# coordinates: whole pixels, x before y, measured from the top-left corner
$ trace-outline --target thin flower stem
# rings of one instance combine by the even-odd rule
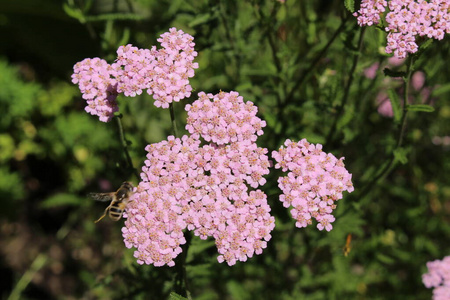
[[[118,124],[120,138],[122,145],[126,158],[128,165],[131,170],[138,180],[140,179],[140,176],[138,172],[134,167],[128,150],[128,143],[129,143],[125,138],[123,126],[121,121],[122,115],[122,114],[119,115],[114,118],[117,120],[117,124]]]
[[[189,299],[191,299],[190,293],[188,288],[188,284],[186,272],[186,261],[187,255],[191,240],[191,235],[189,231],[186,231],[184,234],[186,242],[182,247],[182,251],[178,257],[176,258],[175,263],[177,267],[177,274],[175,278],[174,288],[175,292]],[[173,132],[175,137],[178,137],[178,133],[177,128],[174,111],[173,103],[169,103],[169,108],[172,125]]]
[[[170,118],[171,116],[172,127],[173,133],[175,137],[178,137],[178,133],[177,128],[175,117],[173,105],[173,102],[169,104]]]
[[[184,297],[191,299],[188,283],[186,269],[186,260],[191,240],[191,234],[188,230],[184,233],[186,242],[182,247],[182,251],[179,255],[175,260],[175,264],[177,269],[177,273],[175,277],[174,289],[176,293]]]
[[[284,106],[288,104],[296,91],[301,87],[304,82],[309,76],[312,71],[323,57],[338,36],[343,30],[345,27],[346,22],[348,21],[351,15],[349,15],[344,19],[342,20],[340,25],[328,42],[322,50],[316,56],[311,64],[308,68],[302,75],[295,85],[291,90],[286,98],[285,103],[284,101]]]
[[[342,101],[338,109],[336,114],[331,128],[327,136],[325,145],[329,145],[333,138],[334,133],[335,133],[338,121],[341,116],[343,112],[349,97],[350,89],[353,82],[354,75],[357,64],[360,56],[360,52],[362,47],[365,29],[363,26],[360,30],[360,35],[357,48],[358,52],[354,54],[352,65],[347,83]]]
[[[380,179],[386,176],[390,173],[393,168],[395,160],[395,151],[400,148],[403,142],[405,131],[408,111],[407,108],[407,100],[409,96],[409,84],[411,76],[413,69],[414,60],[414,56],[410,56],[408,59],[406,74],[403,79],[404,81],[404,94],[402,116],[396,147],[392,153],[389,161],[378,173],[362,190],[361,195],[360,193],[359,198],[363,198],[375,185]]]

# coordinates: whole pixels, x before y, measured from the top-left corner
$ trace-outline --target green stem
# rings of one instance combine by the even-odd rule
[[[188,284],[186,268],[186,259],[188,254],[188,250],[191,242],[191,231],[187,231],[183,234],[185,235],[186,243],[182,247],[182,251],[178,257],[175,260],[176,267],[177,271],[174,284],[174,291],[178,294],[191,300],[191,297]]]
[[[301,76],[289,93],[284,103],[284,106],[288,104],[296,91],[298,90],[309,76],[312,71],[316,66],[321,59],[322,59],[329,48],[344,28],[347,21],[350,17],[352,15],[348,15],[346,18],[341,21],[341,25],[339,27],[335,32],[326,45],[316,56],[311,64],[308,68]]]
[[[398,136],[396,146],[392,154],[388,163],[382,167],[381,171],[377,172],[378,174],[363,188],[359,198],[363,198],[375,185],[380,179],[388,175],[392,169],[395,161],[395,151],[400,148],[403,142],[405,131],[408,111],[407,106],[409,94],[409,84],[412,72],[413,71],[414,57],[410,56],[408,59],[407,65],[406,74],[403,78],[404,82],[404,94],[402,116]]]
[[[115,116],[118,125],[120,138],[121,142],[126,158],[129,167],[133,172],[133,173],[139,181],[140,177],[138,171],[134,168],[128,149],[129,142],[125,139],[124,131],[123,126],[121,121],[122,115],[122,114]]]
[[[32,280],[37,272],[43,267],[44,267],[49,257],[45,254],[41,253],[35,259],[28,270],[26,271],[17,283],[13,290],[8,298],[8,300],[17,300],[21,299],[21,295],[22,293],[26,288]]]
[[[178,133],[177,128],[175,117],[173,105],[173,103],[170,103],[169,106],[170,115],[172,124],[173,133],[175,137],[178,137]]]
[[[340,118],[343,112],[349,97],[350,89],[353,82],[354,75],[357,64],[360,56],[360,52],[362,47],[364,34],[365,30],[365,27],[363,27],[359,30],[361,30],[357,48],[358,52],[354,54],[352,65],[347,83],[342,101],[338,109],[336,114],[331,128],[327,136],[325,145],[329,145],[331,141],[335,132],[339,118]]]

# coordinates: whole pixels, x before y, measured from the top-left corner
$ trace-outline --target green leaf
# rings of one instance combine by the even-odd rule
[[[62,206],[79,206],[83,203],[82,202],[80,198],[71,194],[61,193],[52,196],[43,201],[40,205],[43,208],[50,208]]]
[[[399,123],[401,118],[401,108],[399,99],[397,94],[393,89],[389,89],[388,92],[388,94],[391,104],[393,110],[394,120],[395,123]]]
[[[381,253],[377,253],[376,256],[377,259],[381,262],[385,264],[391,265],[392,264],[396,262],[397,261],[393,258],[389,256],[385,255]]]
[[[344,0],[344,5],[346,9],[352,13],[354,13],[355,9],[354,8],[354,0]]]
[[[407,155],[409,151],[407,149],[403,148],[400,147],[400,148],[395,149],[393,153],[396,161],[400,162],[402,164],[406,164],[408,161]]]
[[[433,39],[429,39],[427,40],[423,43],[424,44],[419,45],[419,48],[417,52],[413,54],[417,57],[420,57],[423,52],[433,43]]]
[[[67,15],[73,18],[78,20],[81,23],[85,23],[86,21],[82,12],[81,11],[81,10],[74,8],[66,4],[63,4],[63,9]]]
[[[169,300],[186,300],[189,298],[186,298],[174,292],[171,292],[169,296]]]
[[[213,16],[209,13],[204,13],[206,14],[200,14],[192,21],[187,25],[190,27],[194,27],[202,24],[207,23],[211,20]]]
[[[409,111],[429,112],[433,112],[435,110],[433,106],[422,104],[415,104],[413,105],[407,105],[406,109]]]
[[[436,97],[446,93],[449,92],[450,92],[450,83],[447,83],[435,88],[432,92],[432,97]]]
[[[404,77],[406,76],[406,72],[400,71],[392,71],[391,69],[387,68],[386,67],[383,71],[385,76],[391,77],[395,78]]]

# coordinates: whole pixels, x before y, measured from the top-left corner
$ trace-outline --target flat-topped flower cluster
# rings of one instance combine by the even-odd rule
[[[202,239],[213,237],[219,252],[218,261],[233,265],[238,261],[244,261],[256,254],[261,254],[271,237],[270,233],[274,227],[274,218],[270,214],[270,207],[267,203],[267,196],[260,190],[249,191],[248,186],[256,188],[266,182],[263,176],[269,173],[269,162],[266,149],[258,147],[252,138],[239,138],[230,143],[232,134],[216,143],[201,145],[200,134],[194,133],[190,136],[184,136],[180,139],[172,136],[165,141],[146,146],[147,158],[141,174],[142,179],[127,209],[127,218],[123,232],[125,243],[128,248],[136,247],[135,256],[141,264],[165,265],[174,266],[173,260],[181,251],[180,245],[185,243],[182,230],[186,228]],[[255,116],[257,108],[248,102],[244,103],[238,92],[222,93],[210,97],[200,92],[200,99],[185,109],[192,111],[192,107],[199,108],[196,115],[191,114],[187,127],[199,122],[203,115],[200,108],[224,106],[253,107],[247,113],[253,117],[242,121],[244,126],[251,122],[262,124],[261,120]],[[226,114],[222,115],[218,109],[207,109],[209,118],[201,120],[203,126],[209,127],[215,119],[220,125],[227,118]],[[208,106],[205,99],[215,99]],[[217,136],[210,132],[208,136]]]
[[[251,101],[244,103],[242,97],[236,92],[224,93],[220,93],[216,95],[199,92],[199,99],[191,105],[186,105],[186,109],[188,113],[186,129],[192,134],[197,133],[201,135],[205,141],[212,142],[219,145],[241,141],[250,141],[255,142],[258,136],[263,134],[262,128],[266,126],[266,122],[257,117],[256,118],[257,108]]]
[[[140,49],[131,45],[122,46],[118,48],[116,61],[111,64],[100,58],[88,58],[75,64],[72,82],[78,85],[87,103],[85,110],[90,114],[99,116],[100,121],[107,122],[112,119],[114,112],[118,111],[117,96],[122,93],[126,96],[133,97],[141,94],[144,89],[155,99],[154,106],[168,108],[170,103],[179,101],[190,96],[192,88],[189,83],[189,78],[194,76],[194,69],[198,68],[198,64],[193,62],[197,54],[194,49],[193,37],[172,27],[168,32],[164,33],[157,41],[161,43],[162,49],[157,50],[155,45],[149,49]]]
[[[445,34],[450,32],[450,0],[433,0],[429,1],[421,0],[362,0],[360,9],[353,15],[357,17],[359,26],[369,26],[380,23],[385,12],[386,14],[384,19],[386,23],[385,31],[388,32],[387,40],[386,53],[394,53],[395,57],[402,58],[406,57],[408,53],[414,53],[418,50],[417,37],[426,37],[439,40],[443,39]]]
[[[320,230],[326,229],[329,232],[332,228],[331,224],[335,219],[331,213],[336,207],[336,202],[343,197],[342,193],[345,191],[352,192],[354,189],[351,180],[351,174],[346,170],[343,162],[344,158],[338,159],[332,154],[326,153],[322,150],[322,145],[318,144],[317,145],[311,144],[304,139],[297,143],[288,139],[285,143],[286,148],[282,147],[277,151],[272,151],[272,156],[277,162],[274,168],[281,168],[284,172],[288,171],[288,175],[278,179],[279,187],[284,193],[279,197],[285,208],[292,207],[291,213],[296,222],[296,226],[300,228],[305,227],[311,224],[313,217],[318,222],[317,227]]]
[[[428,288],[434,288],[433,293],[433,300],[445,300],[450,299],[450,255],[443,258],[445,259],[439,260],[431,261],[427,263],[428,273],[423,274],[422,278],[424,285]]]

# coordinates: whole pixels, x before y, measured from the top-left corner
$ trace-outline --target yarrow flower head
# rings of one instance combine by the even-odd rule
[[[322,145],[318,144],[317,145],[311,144],[304,139],[297,143],[288,139],[284,144],[287,148],[282,147],[277,151],[272,151],[272,156],[277,162],[274,168],[281,168],[284,172],[288,171],[287,176],[279,178],[278,182],[283,194],[279,197],[285,208],[292,207],[291,213],[296,222],[296,226],[300,228],[305,227],[312,224],[312,218],[316,219],[318,229],[330,231],[333,228],[331,224],[335,219],[331,213],[336,207],[336,201],[342,198],[344,191],[352,192],[354,189],[351,180],[351,174],[346,170],[343,162],[344,158],[338,159],[333,155],[325,153],[322,149]]]
[[[74,65],[74,73],[72,77],[72,82],[78,84],[83,96],[88,102],[86,109],[89,113],[99,116],[101,121],[110,121],[114,112],[118,110],[116,99],[117,95],[121,93],[129,97],[140,95],[146,88],[148,95],[153,95],[155,107],[168,108],[170,103],[179,101],[190,96],[192,88],[189,83],[189,78],[194,77],[194,69],[198,68],[198,64],[193,62],[197,54],[194,47],[193,37],[176,28],[172,28],[158,39],[163,48],[158,50],[154,46],[149,49],[140,49],[131,45],[121,46],[117,51],[117,60],[111,65],[99,58],[87,59]]]
[[[387,24],[384,31],[388,32],[386,51],[388,53],[394,53],[395,57],[402,58],[406,57],[408,53],[413,53],[417,52],[418,48],[416,41],[416,36],[432,38],[440,40],[443,39],[445,34],[450,32],[450,0],[433,0],[429,1],[421,0],[392,0],[388,1],[382,0],[362,0],[359,11],[354,13],[360,26],[369,26],[380,23],[383,15],[386,11],[385,20]]]
[[[431,261],[427,263],[428,273],[422,274],[422,280],[424,284],[427,288],[434,288],[433,293],[433,300],[445,300],[450,299],[450,256],[446,256],[443,260],[439,260]]]
[[[175,264],[173,260],[181,251],[181,245],[186,242],[182,232],[186,228],[202,239],[214,237],[219,252],[218,261],[233,265],[238,261],[244,261],[256,254],[261,254],[271,237],[270,233],[274,227],[274,218],[269,214],[270,210],[266,195],[259,190],[249,192],[247,184],[255,188],[266,183],[261,175],[267,174],[269,165],[266,149],[260,148],[250,141],[243,141],[219,146],[214,144],[201,146],[198,134],[184,136],[180,139],[171,137],[164,141],[146,146],[147,158],[141,174],[142,179],[127,208],[125,226],[122,230],[126,248],[136,247],[135,256],[140,264],[166,265],[171,266]]]
[[[266,126],[266,122],[261,120],[256,114],[258,109],[252,102],[248,101],[244,103],[243,97],[233,91],[228,93],[222,92],[215,95],[202,92],[198,94],[199,98],[190,105],[186,105],[186,110],[188,114],[186,129],[192,134],[199,134],[205,141],[214,143],[218,145],[243,141],[248,141],[255,142],[258,136],[263,134],[262,128]]]

